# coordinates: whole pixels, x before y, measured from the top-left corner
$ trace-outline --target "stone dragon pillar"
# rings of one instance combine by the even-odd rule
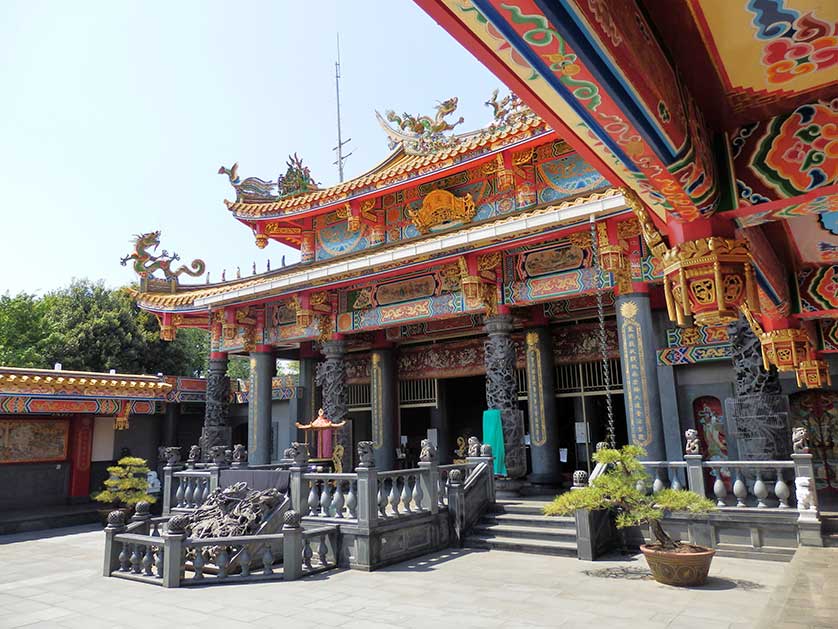
[[[484,343],[486,375],[486,399],[488,408],[500,410],[504,438],[505,458],[508,478],[518,479],[524,477],[527,468],[525,448],[523,442],[523,412],[518,408],[517,397],[517,384],[515,376],[515,347],[511,337],[512,319],[509,314],[500,314],[486,318],[485,323],[488,338]]]
[[[347,419],[346,425],[334,432],[334,445],[343,447],[341,462],[344,470],[351,470],[352,448],[352,423],[348,421],[345,352],[345,341],[341,339],[333,339],[322,342],[322,351],[326,360],[316,366],[315,381],[322,391],[322,405],[327,417],[334,423],[338,423]]]
[[[229,400],[229,381],[226,374],[228,365],[228,357],[226,352],[212,352],[210,358],[206,389],[205,417],[200,442],[202,459],[208,461],[210,449],[214,446],[231,446],[231,429],[227,424],[227,412]]]

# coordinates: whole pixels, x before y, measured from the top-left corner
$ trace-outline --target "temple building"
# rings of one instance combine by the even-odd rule
[[[179,281],[204,269],[201,260],[175,270],[166,256],[153,256],[160,232],[141,235],[130,258],[140,279],[136,301],[158,316],[164,339],[186,326],[210,330],[212,347],[202,448],[234,441],[225,407],[227,358],[234,353],[250,356],[247,440],[251,464],[275,462],[323,407],[338,465],[350,469],[357,441],[372,440],[378,468],[410,465],[422,437],[431,429],[443,461],[464,455],[466,438],[481,434],[484,409],[500,410],[507,476],[537,485],[560,485],[574,469],[588,469],[597,442],[640,444],[654,462],[680,459],[685,429],[697,429],[705,459],[783,458],[791,452],[790,425],[809,426],[820,487],[836,487],[833,432],[838,422],[830,356],[838,351],[836,256],[838,249],[838,48],[838,5],[812,2],[738,2],[631,0],[610,3],[466,0],[416,0],[431,16],[514,92],[490,95],[493,123],[472,132],[457,114],[457,97],[440,102],[434,115],[376,114],[392,151],[378,166],[351,180],[320,190],[296,153],[276,182],[240,176],[238,164],[219,169],[233,187],[226,207],[263,248],[275,241],[300,250],[300,262],[251,276],[204,284]],[[288,416],[276,417],[270,407],[277,357],[299,361],[299,377]]]

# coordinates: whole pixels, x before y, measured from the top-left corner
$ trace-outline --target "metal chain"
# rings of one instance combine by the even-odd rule
[[[599,342],[601,355],[603,376],[606,392],[607,424],[607,442],[610,448],[616,448],[616,443],[611,388],[610,368],[607,351],[607,342],[604,313],[603,294],[601,282],[602,269],[600,265],[598,240],[596,230],[596,223],[592,216],[590,223],[591,241],[591,248],[593,256],[593,268],[595,273],[597,310],[599,327]]]

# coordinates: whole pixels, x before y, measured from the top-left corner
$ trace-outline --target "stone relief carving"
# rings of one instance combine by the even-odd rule
[[[781,389],[776,369],[772,367],[770,371],[766,372],[763,367],[760,341],[756,337],[744,316],[740,318],[729,325],[728,332],[731,343],[732,358],[735,374],[735,380],[734,385],[737,396],[760,394],[781,394]]]
[[[315,366],[315,384],[321,388],[322,394],[322,405],[326,415],[333,423],[339,423],[347,420],[347,399],[346,376],[345,342],[341,340],[330,340],[322,343],[322,351],[327,359]],[[344,469],[348,469],[350,465],[349,459],[352,451],[351,431],[348,427],[341,430],[334,431],[333,436],[336,445],[342,445],[345,453],[341,461]]]

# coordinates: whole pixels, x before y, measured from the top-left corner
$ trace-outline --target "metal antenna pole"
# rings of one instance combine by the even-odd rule
[[[352,140],[350,138],[345,141],[342,140],[341,121],[340,86],[340,53],[339,32],[337,35],[337,59],[335,65],[336,98],[337,110],[337,145],[334,149],[337,153],[337,160],[333,163],[338,166],[339,182],[344,182],[344,162],[352,153],[343,155],[343,146]]]

